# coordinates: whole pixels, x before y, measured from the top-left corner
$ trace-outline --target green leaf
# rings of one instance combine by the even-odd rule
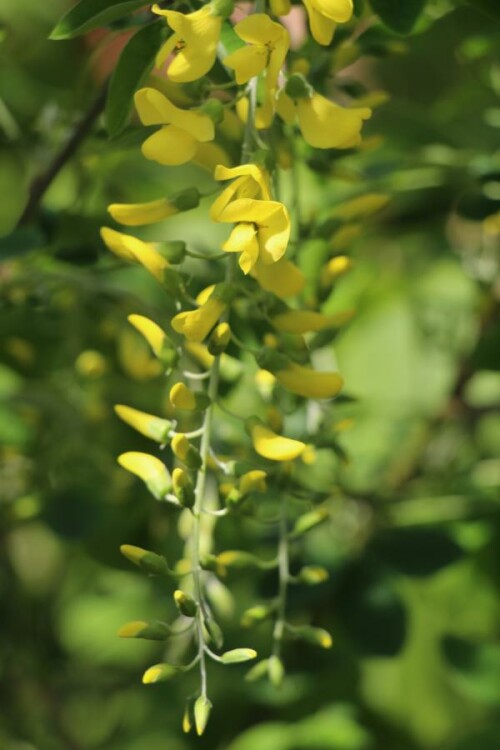
[[[146,5],[145,0],[82,0],[67,12],[52,31],[49,39],[56,40],[70,39],[96,28],[102,27]]]
[[[400,34],[409,34],[412,30],[426,3],[426,0],[370,0],[373,11],[377,14],[386,26],[392,30]]]
[[[500,3],[496,0],[465,0],[465,3],[470,6],[486,15],[490,18],[500,23]]]
[[[110,137],[117,137],[125,127],[132,108],[134,94],[153,66],[155,56],[165,36],[166,26],[159,21],[143,27],[130,39],[124,48],[111,78],[106,105],[106,125]]]

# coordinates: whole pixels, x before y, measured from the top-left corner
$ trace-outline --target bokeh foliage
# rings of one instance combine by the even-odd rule
[[[205,737],[209,747],[239,750],[260,746],[277,750],[421,750],[497,750],[500,691],[499,588],[500,395],[499,234],[485,232],[483,219],[500,211],[500,26],[495,2],[428,2],[410,37],[401,36],[413,23],[391,24],[391,2],[373,1],[371,6],[385,19],[361,37],[367,55],[345,84],[388,91],[390,97],[367,128],[368,136],[384,139],[378,150],[326,160],[321,176],[304,166],[300,173],[302,216],[325,215],[344,197],[370,191],[388,193],[392,200],[349,248],[355,266],[324,303],[324,312],[354,307],[357,314],[333,342],[350,397],[338,406],[340,455],[321,449],[312,474],[304,470],[304,485],[330,492],[331,521],[306,538],[304,560],[327,567],[332,577],[318,590],[294,591],[290,607],[299,621],[304,611],[334,634],[334,648],[326,654],[302,644],[288,643],[289,676],[280,692],[264,684],[246,685],[221,668],[213,671],[215,711]],[[129,403],[153,413],[167,398],[155,361],[125,321],[129,312],[168,313],[153,280],[108,258],[97,237],[109,200],[146,200],[193,184],[211,189],[211,176],[195,167],[167,170],[146,163],[139,157],[136,122],[111,141],[100,120],[50,187],[38,216],[11,235],[26,202],[31,179],[47,165],[99,91],[125,39],[119,23],[109,37],[96,34],[60,43],[46,40],[66,4],[1,0],[0,156],[1,302],[0,333],[0,502],[2,630],[0,745],[7,750],[189,748],[197,741],[182,736],[177,723],[186,690],[174,682],[145,689],[138,682],[144,662],[159,655],[154,643],[124,643],[114,636],[122,622],[172,608],[162,587],[130,572],[117,553],[122,540],[177,557],[176,517],[158,508],[143,488],[117,468],[114,457],[125,449],[147,450],[147,442],[113,417],[112,404]],[[274,577],[233,574],[215,595],[231,641],[236,614],[274,589]],[[164,237],[188,239],[201,250],[220,244],[221,232],[206,219],[207,201],[196,212],[168,220]],[[220,547],[272,548],[275,540],[237,519],[220,527]],[[266,627],[248,633],[248,644],[258,650],[267,640]],[[233,398],[242,398],[245,381],[238,381]],[[273,496],[258,499],[273,508]]]

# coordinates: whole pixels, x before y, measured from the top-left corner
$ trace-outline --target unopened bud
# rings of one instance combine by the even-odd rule
[[[216,326],[208,341],[208,351],[214,356],[220,355],[226,350],[231,338],[231,330],[229,326],[225,321]]]
[[[164,557],[152,552],[132,545],[125,544],[120,547],[121,553],[131,562],[141,568],[146,572],[153,575],[169,575],[170,571],[168,566],[167,561]]]
[[[186,471],[181,468],[174,468],[172,476],[174,494],[182,506],[188,508],[193,508],[195,501],[195,494],[193,485]]]
[[[196,615],[198,605],[194,599],[190,595],[186,593],[181,590],[176,590],[173,595],[175,603],[181,615],[192,618]]]

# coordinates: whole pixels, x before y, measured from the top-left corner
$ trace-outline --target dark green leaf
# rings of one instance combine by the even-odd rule
[[[7,236],[0,238],[0,261],[14,256],[18,256],[39,248],[46,244],[46,239],[39,230],[33,227],[20,227]]]
[[[446,636],[441,643],[444,656],[455,671],[455,676],[457,684],[463,691],[478,701],[488,704],[498,704],[500,697],[498,689],[500,682],[500,647],[493,643],[475,643],[453,636]]]
[[[134,94],[152,67],[156,53],[165,36],[165,25],[159,20],[142,28],[129,40],[122,52],[117,65],[111,78],[106,106],[106,124],[108,132],[111,137],[116,137],[122,132],[127,122],[132,106]]]
[[[82,0],[67,12],[52,31],[50,38],[54,40],[70,39],[96,28],[104,26],[146,5],[145,0]]]
[[[378,559],[406,575],[418,577],[430,575],[460,559],[463,555],[463,551],[445,532],[438,529],[428,529],[413,528],[409,529],[397,529],[389,531],[379,536],[371,545],[371,549]]]
[[[426,0],[370,0],[373,11],[377,14],[387,27],[400,34],[409,34],[412,30],[426,3]]]

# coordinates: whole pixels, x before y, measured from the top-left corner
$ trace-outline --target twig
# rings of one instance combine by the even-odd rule
[[[36,214],[42,199],[47,190],[64,166],[75,153],[82,142],[89,133],[92,127],[104,108],[106,100],[108,84],[106,82],[87,112],[77,124],[68,140],[42,173],[35,177],[30,185],[28,202],[18,222],[18,227],[30,222]]]

